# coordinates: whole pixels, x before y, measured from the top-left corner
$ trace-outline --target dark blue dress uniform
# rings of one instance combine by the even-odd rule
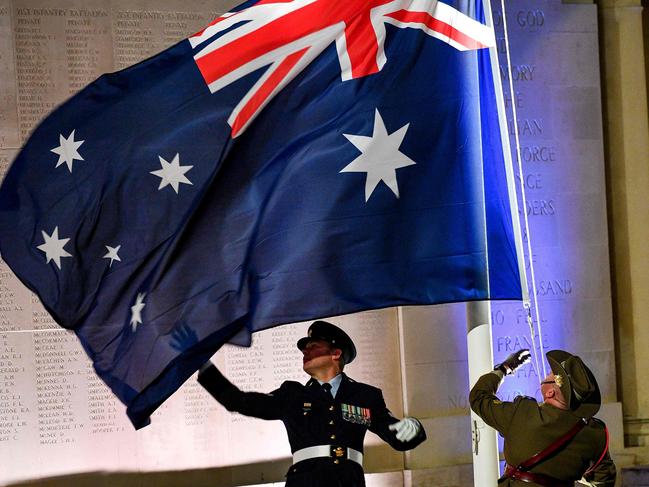
[[[331,451],[329,457],[312,458],[294,463],[287,473],[286,487],[365,487],[363,470],[360,464],[347,458],[349,448],[362,453],[365,433],[369,429],[397,450],[402,451],[412,449],[425,440],[426,436],[422,427],[416,437],[407,442],[400,442],[388,427],[398,421],[386,407],[381,390],[375,387],[354,381],[344,374],[335,398],[313,378],[304,385],[294,381],[286,381],[276,390],[268,394],[241,391],[220,373],[216,367],[210,366],[199,373],[198,382],[229,411],[235,411],[245,415],[268,420],[282,420],[286,428],[292,452],[319,445],[330,445]]]

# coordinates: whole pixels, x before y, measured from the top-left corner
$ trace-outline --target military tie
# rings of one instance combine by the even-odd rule
[[[331,384],[324,382],[321,387],[327,396],[327,397],[333,399],[333,396],[331,392],[332,387]]]

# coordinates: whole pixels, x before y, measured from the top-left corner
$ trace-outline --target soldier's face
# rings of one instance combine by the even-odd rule
[[[332,348],[328,342],[321,340],[313,340],[308,343],[302,351],[303,355],[303,367],[304,371],[310,374],[314,371],[322,368],[331,367],[334,363],[334,358],[336,353],[336,349]]]

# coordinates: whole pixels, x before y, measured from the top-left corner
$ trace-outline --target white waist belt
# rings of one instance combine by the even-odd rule
[[[355,449],[342,447],[338,447],[331,445],[318,445],[298,450],[293,453],[293,464],[309,459],[322,457],[343,458],[353,461],[362,466],[363,454]]]

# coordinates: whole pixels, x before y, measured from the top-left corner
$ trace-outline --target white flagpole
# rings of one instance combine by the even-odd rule
[[[468,302],[466,306],[468,331],[467,335],[468,355],[469,381],[471,388],[475,384],[480,376],[493,369],[492,339],[491,330],[491,307],[489,301]],[[474,481],[474,487],[487,487],[496,486],[499,475],[499,455],[496,431],[485,424],[483,420],[471,411],[472,449]]]

